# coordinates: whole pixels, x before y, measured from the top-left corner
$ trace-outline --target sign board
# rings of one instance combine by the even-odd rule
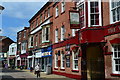
[[[70,28],[73,29],[79,29],[80,27],[80,23],[79,12],[77,11],[69,11],[70,23]]]

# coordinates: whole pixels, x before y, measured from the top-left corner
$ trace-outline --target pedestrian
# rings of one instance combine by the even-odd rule
[[[40,72],[41,68],[39,63],[38,63],[35,68],[35,74],[37,74],[37,78],[40,77]]]

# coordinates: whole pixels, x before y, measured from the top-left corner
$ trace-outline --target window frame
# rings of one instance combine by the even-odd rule
[[[119,71],[114,70],[116,69],[116,65],[118,66],[120,66],[120,54],[118,58],[118,54],[120,53],[120,49],[119,50],[118,47],[117,47],[116,52],[114,47],[116,46],[119,46],[119,48],[120,48],[120,45],[120,44],[115,44],[113,45],[112,46],[112,53],[113,51],[112,60],[112,72],[115,74],[120,74],[120,69],[119,67]],[[115,60],[119,60],[119,63],[117,64],[115,62]],[[115,59],[115,53],[117,53],[117,57]]]
[[[59,28],[55,29],[55,43],[59,42],[58,41],[58,29]]]
[[[55,68],[58,68],[58,54],[55,54]]]
[[[61,53],[61,69],[65,69],[65,54],[63,53]]]
[[[65,10],[65,0],[63,0],[61,3],[61,12],[62,14]]]
[[[102,18],[101,5],[102,1],[100,0],[88,0],[88,27],[98,26],[102,26]],[[98,6],[99,12],[98,13],[99,17],[98,21],[99,19],[99,24],[97,25],[91,25],[91,17],[90,19],[91,15],[91,13],[90,9],[91,11],[90,2],[94,2],[98,1]],[[95,13],[94,12],[94,14],[95,14]]]
[[[78,70],[80,68],[76,67],[78,68],[75,68],[75,61],[77,60],[78,63],[79,60],[78,59],[74,59],[76,58],[74,57],[76,53],[80,53],[79,52],[78,50],[75,54],[72,50],[73,63],[73,67],[72,65],[73,69],[74,70]],[[78,58],[78,55],[77,56]]]
[[[61,28],[61,40],[62,42],[65,38],[65,29],[64,24]]]
[[[55,11],[55,16],[56,18],[59,14],[59,8],[60,7],[56,6]]]
[[[116,12],[119,7],[120,10],[120,5],[113,8],[112,7],[113,3],[112,5],[113,1],[114,0],[110,0],[109,3],[110,11],[109,9],[110,13],[110,21],[111,25],[113,23],[119,22],[120,20],[120,14],[119,16],[119,20],[117,20],[117,12]],[[113,11],[114,9],[116,13],[115,14],[116,18],[114,22],[113,15]],[[120,3],[120,2],[119,1],[119,3]],[[120,11],[119,10],[119,12],[120,12]]]

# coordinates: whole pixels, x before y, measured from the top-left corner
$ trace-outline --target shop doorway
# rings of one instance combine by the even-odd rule
[[[85,53],[86,54],[82,56],[82,63],[81,61],[82,69],[81,67],[82,71],[82,76],[83,76],[82,80],[104,80],[105,76],[104,67],[104,57],[103,52],[101,46],[97,44],[98,45],[90,45],[89,47],[89,45],[85,48],[83,49],[85,50],[83,54]]]

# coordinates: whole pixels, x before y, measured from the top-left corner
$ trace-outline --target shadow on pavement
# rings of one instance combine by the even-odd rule
[[[21,70],[22,71],[18,70],[10,69],[2,69],[2,72],[5,73],[17,72],[26,72]]]

